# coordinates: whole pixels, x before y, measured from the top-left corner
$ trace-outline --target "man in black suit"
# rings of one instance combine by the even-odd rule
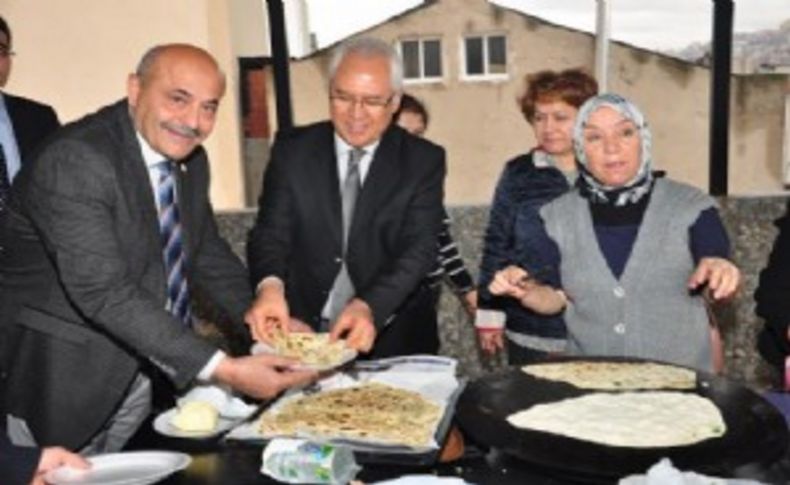
[[[376,39],[360,38],[342,45],[330,60],[330,120],[279,134],[266,171],[256,224],[248,236],[248,259],[252,281],[259,288],[256,302],[246,316],[256,339],[266,339],[274,326],[297,329],[302,325],[291,323],[292,316],[316,330],[330,329],[333,339],[346,335],[349,345],[377,357],[424,352],[423,344],[431,332],[416,324],[387,325],[410,294],[420,290],[420,282],[436,259],[436,237],[441,227],[445,150],[390,123],[399,103],[402,87],[402,67],[399,58],[390,45]]]
[[[4,244],[7,250],[0,266],[0,314],[10,340],[0,360],[5,370],[8,432],[16,444],[60,445],[90,453],[120,449],[150,412],[151,383],[148,377],[160,372],[180,390],[197,381],[216,381],[256,398],[270,398],[285,388],[316,377],[311,373],[281,370],[291,361],[270,356],[230,357],[194,333],[186,294],[196,285],[246,331],[241,319],[253,296],[244,266],[219,236],[208,197],[208,159],[201,143],[211,133],[225,85],[224,76],[210,54],[194,46],[174,44],[151,48],[127,82],[127,98],[63,128],[20,173],[12,189]]]
[[[4,91],[11,72],[13,55],[12,33],[9,26],[3,17],[0,17],[0,147],[1,151],[0,156],[0,177],[5,177],[5,180],[0,180],[0,217],[2,217],[7,190],[23,163],[31,157],[36,147],[60,126],[56,113],[51,107],[29,99],[11,95]]]

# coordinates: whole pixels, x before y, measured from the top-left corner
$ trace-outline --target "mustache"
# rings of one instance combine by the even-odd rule
[[[202,132],[198,128],[194,128],[184,125],[174,123],[170,122],[162,122],[161,126],[166,129],[174,132],[182,136],[187,137],[193,139],[198,139],[202,136]]]

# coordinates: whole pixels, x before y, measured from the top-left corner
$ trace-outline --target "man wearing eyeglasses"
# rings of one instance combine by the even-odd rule
[[[45,138],[60,126],[56,112],[49,106],[29,99],[8,94],[4,89],[11,72],[13,55],[11,30],[4,18],[0,17],[0,220],[4,213],[10,185],[24,162],[32,157],[32,153]]]
[[[332,338],[345,338],[349,346],[375,357],[431,352],[430,332],[411,321],[388,325],[412,292],[420,291],[420,280],[430,269],[436,257],[436,238],[441,226],[445,152],[440,146],[411,135],[390,122],[398,107],[402,90],[402,64],[393,47],[377,39],[359,38],[341,45],[334,53],[329,66],[329,102],[330,120],[278,134],[264,179],[257,220],[248,238],[248,261],[252,280],[258,289],[257,299],[245,318],[257,340],[268,340],[273,329],[331,331]]]

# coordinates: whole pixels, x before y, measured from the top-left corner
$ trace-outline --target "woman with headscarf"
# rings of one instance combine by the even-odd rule
[[[496,272],[515,262],[515,255],[522,255],[521,264],[542,281],[553,283],[556,270],[539,257],[533,247],[541,241],[542,228],[538,211],[543,205],[569,190],[575,182],[577,175],[573,146],[573,127],[580,106],[589,98],[597,93],[597,84],[594,78],[580,69],[569,69],[562,71],[540,71],[526,77],[526,90],[519,99],[519,107],[533,131],[537,144],[535,148],[507,162],[497,184],[486,230],[479,277],[479,307],[475,320],[480,345],[485,352],[493,354],[507,345],[509,363],[515,365],[528,363],[565,349],[565,325],[560,315],[542,315],[507,298],[499,298],[489,293],[488,287]]]
[[[661,360],[705,370],[713,370],[713,355],[704,298],[723,302],[733,297],[740,283],[740,271],[728,260],[729,240],[712,198],[693,187],[655,176],[652,170],[651,135],[644,117],[637,107],[617,94],[603,94],[590,99],[580,109],[574,130],[574,143],[580,174],[577,188],[543,207],[540,213],[551,243],[542,248],[546,258],[559,262],[561,290],[534,283],[524,269],[514,265],[498,273],[490,288],[493,293],[518,298],[524,306],[551,313],[562,311],[568,328],[568,354],[628,356]]]

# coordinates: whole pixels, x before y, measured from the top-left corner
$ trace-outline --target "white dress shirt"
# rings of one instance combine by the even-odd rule
[[[0,141],[5,157],[9,181],[13,181],[15,176],[21,168],[21,159],[16,138],[10,116],[7,109],[4,95],[0,91]]]
[[[167,160],[167,157],[155,151],[137,131],[136,133],[137,138],[140,144],[142,156],[148,170],[151,187],[154,196],[157,212],[160,210],[160,202],[157,195],[160,172],[157,166],[163,161]],[[226,355],[223,351],[218,350],[201,370],[196,378],[202,381],[209,381],[220,362]],[[186,166],[176,162],[176,167],[182,171],[186,170]],[[177,198],[177,183],[173,188]]]

